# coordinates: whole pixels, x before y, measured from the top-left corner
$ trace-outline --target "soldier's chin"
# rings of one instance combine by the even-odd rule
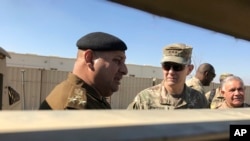
[[[113,86],[112,90],[114,91],[112,92],[117,92],[119,89],[119,85],[114,85],[116,86]]]
[[[114,81],[115,85],[120,85],[120,81],[118,80],[116,80]]]
[[[167,82],[167,85],[170,86],[177,84],[174,82]]]
[[[101,96],[105,97],[109,97],[113,95],[115,93],[113,91],[109,91],[107,92],[103,95]]]
[[[242,106],[243,102],[241,101],[237,101],[232,104],[236,107]]]

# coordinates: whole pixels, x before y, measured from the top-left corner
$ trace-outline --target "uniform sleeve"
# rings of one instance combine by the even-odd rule
[[[144,110],[148,109],[147,103],[146,96],[147,91],[145,90],[137,94],[133,101],[133,102],[130,103],[127,108],[129,110]]]
[[[207,102],[207,108],[210,108],[211,101],[209,101],[209,98],[211,94],[211,91],[209,91],[205,93],[205,97]]]
[[[201,96],[203,103],[204,103],[203,108],[209,108],[209,106],[207,105],[209,105],[208,102],[208,101],[204,94],[201,94]]]
[[[195,89],[188,87],[187,88],[187,94],[191,94],[189,96],[189,103],[193,103],[191,105],[196,108],[208,108],[208,103],[206,98],[204,94],[202,94],[198,91]]]
[[[139,110],[140,108],[140,104],[138,102],[134,101],[128,105],[127,110]]]
[[[204,91],[202,87],[200,86],[192,86],[194,87],[190,87],[198,91],[202,94],[204,95],[205,92]]]
[[[207,100],[209,99],[211,91],[209,91],[205,93],[205,96]]]

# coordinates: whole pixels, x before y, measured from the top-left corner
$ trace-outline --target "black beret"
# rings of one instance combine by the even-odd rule
[[[126,45],[122,40],[117,37],[114,36],[107,33],[99,32],[92,32],[82,37],[77,41],[77,45],[78,49],[85,50],[90,49],[96,51],[113,51],[118,50],[123,51],[127,50],[127,46]]]

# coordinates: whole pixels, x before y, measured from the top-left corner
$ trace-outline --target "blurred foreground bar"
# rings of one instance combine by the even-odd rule
[[[186,110],[164,111],[138,111],[116,110],[106,111],[102,110],[82,111],[0,111],[0,141],[12,141],[14,140],[23,141],[31,140],[36,141],[108,141],[177,141],[203,141],[207,140],[212,141],[217,141],[229,140],[229,124],[237,124],[250,125],[250,108],[245,108],[243,109],[219,110],[211,110],[207,109],[199,110]]]

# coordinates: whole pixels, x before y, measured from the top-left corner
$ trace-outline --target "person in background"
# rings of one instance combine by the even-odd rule
[[[228,76],[222,81],[221,88],[221,92],[225,100],[218,106],[217,105],[216,109],[222,109],[237,108],[250,107],[250,105],[246,103],[244,103],[245,97],[245,86],[243,81],[240,77],[236,76]]]
[[[208,107],[211,109],[215,109],[215,107],[217,107],[220,103],[224,101],[224,98],[222,94],[221,93],[221,84],[224,79],[229,76],[233,76],[233,74],[229,73],[225,73],[221,74],[219,79],[220,83],[220,86],[217,88],[207,92],[205,95],[207,99],[208,103]]]
[[[186,85],[194,89],[195,89],[205,95],[204,85],[205,86],[209,86],[212,81],[214,78],[216,76],[214,67],[210,64],[208,63],[204,63],[200,65],[197,70],[195,76],[194,76],[190,79],[186,81]]]
[[[39,108],[41,110],[51,109],[52,110],[80,109],[111,109],[110,104],[106,101],[106,97],[110,96],[119,89],[120,82],[124,75],[126,75],[128,71],[125,62],[126,57],[125,52],[127,48],[126,44],[122,40],[117,37],[107,33],[101,32],[93,32],[84,36],[77,41],[77,45],[78,49],[77,56],[73,69],[73,71],[68,74],[68,78],[56,86],[46,98],[42,103]]]
[[[134,101],[129,104],[127,108],[129,110],[151,110],[156,109],[163,110],[186,109],[207,108],[207,101],[204,95],[199,92],[198,91],[186,86],[185,82],[186,78],[192,71],[194,66],[191,63],[192,47],[179,43],[175,43],[177,44],[172,44],[167,46],[163,48],[163,57],[161,63],[162,68],[164,77],[164,80],[159,84],[145,89],[140,92],[135,96]]]

